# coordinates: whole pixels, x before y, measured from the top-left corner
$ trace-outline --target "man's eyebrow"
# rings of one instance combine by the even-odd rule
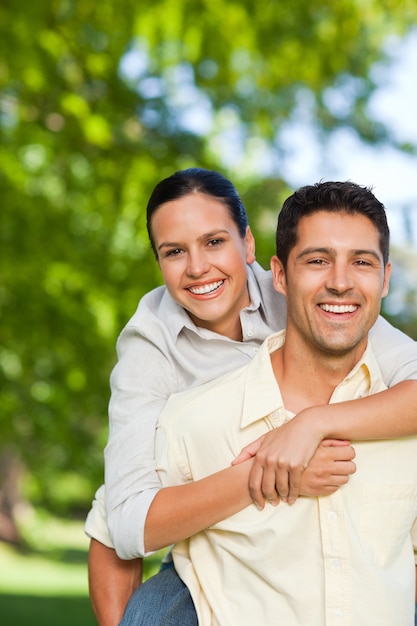
[[[208,232],[203,234],[198,237],[198,241],[203,241],[207,239],[213,238],[218,235],[222,233],[226,234],[230,234],[228,230],[219,228]],[[158,251],[165,247],[180,247],[185,244],[178,242],[172,242],[166,241],[168,242],[162,242],[157,248]]]
[[[311,254],[324,254],[335,255],[337,251],[333,248],[329,247],[310,247],[306,248],[299,253],[296,258],[301,259]],[[371,256],[380,262],[382,255],[373,249],[351,249],[349,251],[352,256],[361,256],[365,255],[367,256]]]
[[[315,254],[319,253],[324,254],[335,254],[336,251],[332,248],[322,247],[311,247],[301,250],[300,253],[295,257],[298,259],[302,259],[302,258],[311,254]]]
[[[382,257],[382,253],[374,250],[375,249],[356,249],[351,252],[353,252],[355,256],[369,255],[375,258],[379,261]]]

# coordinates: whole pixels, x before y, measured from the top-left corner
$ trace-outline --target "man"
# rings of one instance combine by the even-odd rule
[[[383,206],[369,190],[352,183],[327,183],[301,188],[285,202],[279,217],[277,232],[277,255],[271,262],[275,288],[288,298],[287,331],[270,336],[250,364],[203,387],[171,397],[160,418],[156,439],[158,470],[164,486],[184,484],[221,471],[231,463],[243,446],[276,427],[309,406],[357,398],[384,390],[385,386],[368,342],[368,332],[378,316],[382,297],[387,294],[391,268],[388,258],[389,233]],[[174,533],[177,543],[173,552],[176,569],[191,592],[201,626],[283,623],[287,626],[359,625],[375,623],[379,626],[412,626],[414,614],[414,563],[410,531],[417,516],[417,437],[400,440],[355,444],[357,473],[332,496],[299,499],[294,507],[283,503],[258,510],[251,502],[247,484],[241,484],[241,504],[237,512],[178,542],[178,528]],[[158,537],[150,535],[150,545],[158,544]]]

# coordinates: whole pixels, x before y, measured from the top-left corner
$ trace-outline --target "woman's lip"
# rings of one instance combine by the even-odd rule
[[[213,281],[203,284],[205,285],[200,285],[190,286],[186,288],[188,291],[194,295],[205,295],[213,293],[217,291],[224,283],[224,279],[220,279],[222,280]]]

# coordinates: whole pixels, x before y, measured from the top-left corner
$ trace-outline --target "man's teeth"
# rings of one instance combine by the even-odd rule
[[[224,281],[223,280],[215,282],[211,283],[210,283],[200,287],[190,287],[189,290],[192,293],[196,295],[200,295],[207,294],[216,290],[223,285]]]
[[[354,312],[357,308],[357,306],[353,305],[337,305],[321,304],[320,306],[324,311],[334,313],[350,313]]]

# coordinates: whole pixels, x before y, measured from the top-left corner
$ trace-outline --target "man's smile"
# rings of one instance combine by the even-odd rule
[[[356,311],[358,307],[357,305],[336,305],[324,304],[320,304],[319,306],[323,311],[337,314],[352,313]]]

